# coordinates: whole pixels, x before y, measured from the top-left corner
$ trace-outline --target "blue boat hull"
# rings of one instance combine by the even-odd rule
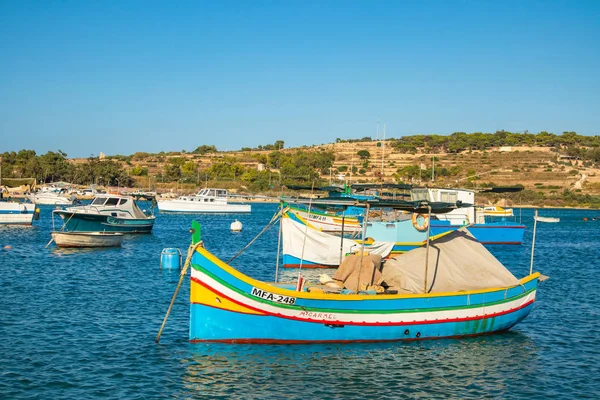
[[[198,342],[206,341],[244,343],[312,343],[335,342],[369,342],[402,341],[441,338],[452,338],[493,333],[508,330],[525,318],[533,308],[533,304],[508,314],[472,321],[400,325],[363,326],[357,325],[343,325],[302,322],[270,316],[257,316],[232,312],[199,304],[191,304],[190,315],[190,340]]]

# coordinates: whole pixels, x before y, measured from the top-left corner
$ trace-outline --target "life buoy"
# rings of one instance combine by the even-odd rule
[[[412,223],[415,228],[416,229],[420,231],[425,231],[428,227],[429,223],[429,219],[428,215],[421,214],[417,213],[413,213],[412,219]],[[423,222],[419,223],[419,217],[421,217],[422,221]]]

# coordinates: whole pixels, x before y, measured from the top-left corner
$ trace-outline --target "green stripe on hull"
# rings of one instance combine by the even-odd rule
[[[525,297],[536,290],[538,288],[535,287],[518,295],[503,300],[480,303],[472,305],[441,307],[422,309],[424,308],[377,310],[335,309],[323,308],[318,308],[307,306],[297,306],[268,301],[259,297],[250,296],[247,292],[241,290],[231,285],[202,267],[192,264],[193,268],[207,275],[221,284],[241,295],[244,297],[261,303],[286,309],[295,310],[323,312],[345,314],[396,314],[422,312],[434,312],[454,310],[472,309],[503,304],[512,301]],[[387,300],[391,301],[403,299],[380,299],[378,300]],[[467,296],[460,293],[459,296]],[[305,299],[308,300],[316,300],[314,299]]]

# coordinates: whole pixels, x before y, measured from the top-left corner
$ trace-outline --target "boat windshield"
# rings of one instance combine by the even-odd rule
[[[97,197],[92,201],[91,205],[99,206],[104,204],[106,200],[106,198],[102,197]]]
[[[421,190],[413,189],[411,192],[411,197],[413,201],[426,200],[428,200],[428,191],[427,189]]]
[[[223,189],[210,189],[206,188],[198,192],[197,196],[208,197],[219,197],[226,198],[227,196],[227,190]]]

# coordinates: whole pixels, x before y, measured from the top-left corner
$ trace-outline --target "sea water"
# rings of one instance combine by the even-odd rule
[[[535,307],[528,317],[509,332],[473,338],[372,344],[266,345],[193,344],[188,342],[189,282],[187,276],[158,345],[154,341],[179,279],[178,271],[159,269],[162,248],[180,248],[185,255],[190,240],[189,227],[194,217],[202,224],[202,237],[208,250],[227,262],[264,228],[276,210],[275,204],[256,204],[249,215],[224,215],[158,214],[152,235],[126,236],[122,248],[95,250],[62,250],[47,244],[52,226],[51,207],[43,207],[41,219],[28,228],[0,227],[0,398],[12,399],[31,398],[270,398],[336,399],[357,398],[389,399],[406,398],[598,398],[600,394],[600,221],[583,221],[599,211],[543,209],[539,215],[562,218],[560,223],[538,223],[534,269],[550,277],[539,285]],[[231,263],[242,272],[262,280],[274,280],[278,230],[276,225]],[[529,273],[533,220],[533,210],[515,210],[527,227],[523,245],[487,247],[519,278]],[[236,218],[245,226],[242,232],[232,233],[229,225]],[[293,277],[297,272],[288,271],[284,274]]]

